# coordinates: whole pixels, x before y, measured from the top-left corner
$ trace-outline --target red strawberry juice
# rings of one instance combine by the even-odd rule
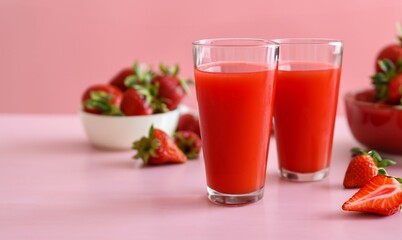
[[[328,64],[314,63],[283,63],[279,65],[275,104],[275,111],[274,115],[275,123],[275,134],[280,168],[289,171],[300,173],[313,173],[329,167],[337,105],[339,83],[340,79],[340,69]]]
[[[230,194],[242,194],[254,192],[260,189],[264,186],[270,134],[271,130],[271,122],[273,111],[273,99],[275,84],[275,77],[276,69],[268,69],[267,66],[242,63],[217,63],[198,67],[200,70],[195,70],[196,90],[199,109],[203,149],[208,187],[218,192]]]

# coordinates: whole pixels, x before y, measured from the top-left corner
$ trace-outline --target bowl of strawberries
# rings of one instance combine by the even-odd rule
[[[361,143],[369,148],[392,154],[402,154],[402,28],[399,38],[400,44],[389,45],[382,49],[376,60],[377,63],[376,72],[372,77],[373,88],[360,91],[351,92],[346,94],[345,99],[347,117],[349,126],[354,137]]]
[[[86,134],[89,140],[94,146],[106,149],[117,150],[127,150],[132,148],[133,141],[147,135],[148,131],[151,126],[162,130],[168,134],[173,135],[178,123],[180,112],[180,104],[188,90],[186,82],[178,77],[179,70],[179,66],[168,67],[161,64],[158,71],[154,71],[150,66],[141,66],[135,62],[132,68],[126,68],[122,70],[116,75],[106,84],[98,84],[88,87],[82,96],[81,102],[82,106],[80,113],[81,121]]]

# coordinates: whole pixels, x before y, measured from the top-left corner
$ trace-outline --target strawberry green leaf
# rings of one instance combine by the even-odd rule
[[[198,147],[195,145],[194,144],[196,140],[190,137],[191,138],[186,138],[181,132],[177,132],[174,134],[175,140],[175,142],[179,149],[186,155],[188,159],[194,159],[198,158],[199,154],[199,147]]]
[[[173,135],[178,138],[180,142],[185,142],[186,140],[183,135],[177,132]]]
[[[163,98],[158,97],[159,87],[159,82],[156,82],[152,84],[147,86],[147,88],[145,89],[140,90],[140,93],[144,95],[146,98],[146,100],[150,105],[154,113],[161,113],[168,112],[169,110],[165,102],[165,99]]]
[[[152,124],[149,130],[149,136],[150,138],[154,138],[154,128],[153,124]]]
[[[154,129],[153,124],[150,128],[148,137],[143,137],[139,140],[133,142],[133,147],[131,147],[135,150],[137,150],[137,154],[133,156],[136,159],[142,159],[144,163],[144,165],[147,165],[149,161],[150,157],[157,157],[156,151],[159,147],[159,143],[160,144],[158,139],[154,138]]]
[[[379,168],[377,172],[377,176],[378,175],[388,176],[388,174],[384,168]]]
[[[398,74],[402,72],[402,60],[395,65],[390,60],[385,58],[385,59],[378,61],[378,64],[382,72],[374,74],[371,78],[372,79],[372,83],[375,87],[375,100],[378,101],[387,101],[388,99],[388,86],[391,80],[397,76]]]
[[[384,84],[380,85],[377,85],[376,87],[375,100],[378,101],[386,101],[388,98],[388,84],[384,85]]]
[[[159,92],[160,84],[159,82],[157,82],[153,83],[154,84],[148,86],[149,93],[150,93],[152,97],[156,98],[157,97]]]
[[[84,102],[84,106],[89,109],[94,110],[98,110],[102,112],[106,112],[110,110],[110,108],[108,104],[103,102],[97,101],[90,99],[89,99]]]
[[[149,70],[148,72],[147,72],[142,75],[142,78],[146,84],[150,84],[150,83],[154,76],[154,73]]]
[[[168,112],[169,110],[165,102],[165,98],[154,98],[150,105],[151,105],[151,107],[155,113],[161,113]]]
[[[139,84],[139,81],[137,76],[135,75],[131,75],[127,77],[126,78],[124,82],[124,85],[127,87],[133,87],[138,84]]]
[[[378,64],[381,70],[385,73],[392,71],[396,70],[395,69],[395,66],[391,60],[386,58],[381,60],[380,61],[379,59]]]
[[[145,85],[145,86],[149,85],[154,75],[154,74],[149,66],[146,66],[142,68],[141,67],[136,61],[133,65],[133,75],[128,76],[125,80],[124,85],[125,83],[125,86],[133,88],[138,85]]]
[[[134,62],[133,66],[133,70],[134,74],[138,76],[139,75],[141,74],[140,64],[139,66],[138,62]]]
[[[154,96],[151,91],[152,86],[151,86],[136,85],[132,87],[136,90],[137,90],[138,93],[144,97],[146,102],[149,104],[151,104],[153,100]]]
[[[120,110],[120,108],[114,105],[111,105],[111,107],[110,111],[108,115],[120,116],[124,116],[123,112]]]
[[[373,84],[386,84],[390,81],[389,80],[384,73],[377,73],[371,77],[373,81],[372,80]]]
[[[169,73],[168,72],[167,66],[161,63],[159,66],[159,69],[161,73],[165,74]]]
[[[169,67],[161,63],[159,66],[159,69],[163,76],[164,75],[169,75],[174,77],[178,75],[180,69],[178,64],[173,65],[175,66]]]
[[[178,76],[177,75],[179,72],[180,68],[178,64],[175,64],[174,66],[170,68],[170,75],[174,76]]]
[[[133,149],[137,150],[137,154],[133,157],[136,159],[142,159],[145,165],[147,165],[150,157],[157,157],[156,151],[155,151],[158,147],[160,142],[156,139],[150,139],[146,137],[142,137],[140,140],[133,143]]]
[[[187,80],[179,79],[180,84],[186,94],[188,94],[190,91],[186,81]]]
[[[383,159],[378,152],[374,150],[370,150],[367,154],[372,157],[377,167],[386,167],[391,166],[396,164],[396,162],[392,160],[388,159]]]
[[[351,149],[352,155],[353,157],[367,153],[360,148],[356,147]]]
[[[372,157],[376,160],[378,161],[382,161],[382,158],[377,151],[373,150],[370,150],[368,153],[368,155]]]
[[[191,160],[192,159],[197,159],[199,155],[200,154],[189,152],[191,153],[184,154],[188,157],[187,158]]]
[[[87,100],[83,103],[86,108],[93,110],[98,110],[100,111],[102,115],[107,115],[122,116],[124,115],[118,107],[109,102],[113,99],[113,95],[102,91],[93,91],[91,92],[90,93],[90,99]]]
[[[388,159],[384,159],[380,161],[379,161],[377,165],[379,167],[386,167],[391,166],[396,164],[396,162],[392,160]]]
[[[91,90],[90,95],[91,100],[98,101],[110,101],[113,97],[113,95],[107,93],[102,91],[92,91]]]

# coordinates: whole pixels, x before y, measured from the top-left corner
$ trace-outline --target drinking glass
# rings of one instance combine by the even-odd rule
[[[329,171],[337,106],[338,92],[340,80],[343,45],[341,41],[329,39],[278,39],[273,41],[280,44],[280,51],[275,102],[274,121],[280,173],[285,179],[297,181],[309,181],[320,180],[326,177]]]
[[[220,204],[239,205],[257,201],[263,197],[273,109],[273,105],[279,45],[276,43],[260,39],[207,39],[193,42],[194,69],[197,99],[200,117],[200,124],[206,173],[208,198],[213,202]]]

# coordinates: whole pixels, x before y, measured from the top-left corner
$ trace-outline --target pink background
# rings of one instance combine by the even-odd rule
[[[239,1],[227,0],[207,0],[201,1],[179,0],[175,1],[135,0],[93,0],[0,0],[0,113],[75,113],[79,107],[80,97],[84,89],[91,84],[106,82],[122,67],[131,65],[133,60],[156,65],[162,61],[169,64],[181,63],[183,77],[192,77],[192,61],[191,42],[197,39],[215,37],[253,37],[270,39],[284,37],[320,37],[337,38],[345,41],[344,64],[341,86],[341,97],[348,90],[371,86],[368,76],[372,74],[375,55],[383,45],[395,42],[395,23],[401,20],[402,0],[377,1],[361,0],[282,1],[262,0]],[[195,106],[195,94],[185,99],[188,104]],[[338,113],[343,114],[342,102]]]

